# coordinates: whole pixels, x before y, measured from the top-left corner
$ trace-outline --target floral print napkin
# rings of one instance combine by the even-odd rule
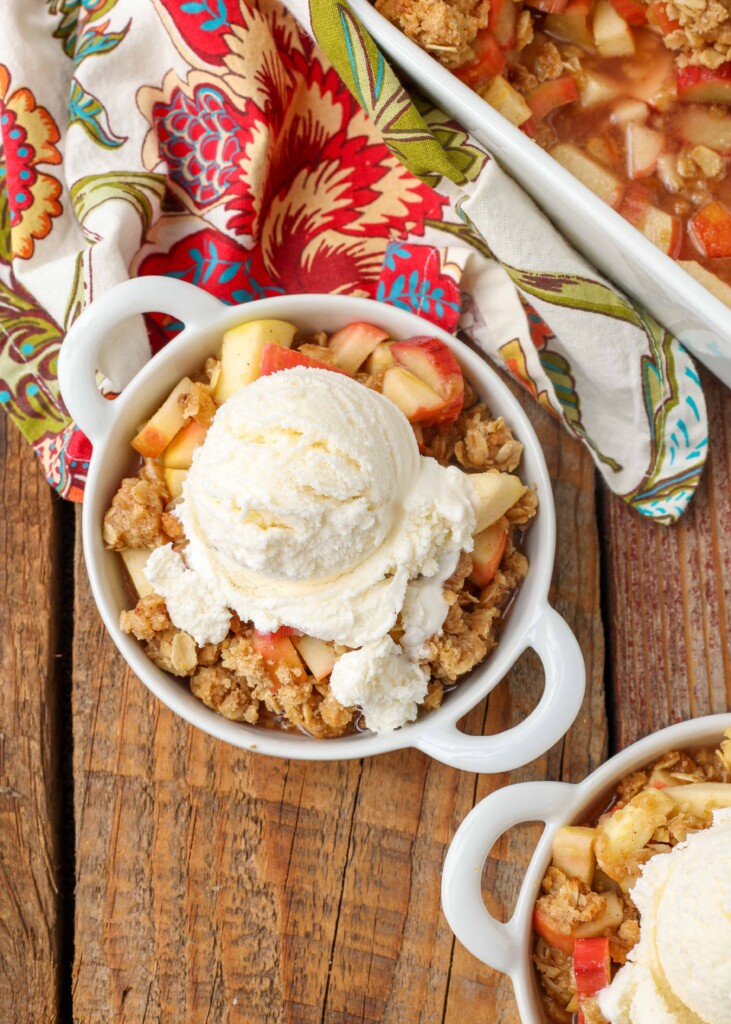
[[[456,124],[405,91],[344,2],[290,0],[304,28],[275,0],[49,0],[32,13],[18,0],[0,7],[0,392],[0,401],[36,450],[51,482],[65,497],[82,498],[91,446],[69,419],[56,385],[56,358],[65,333],[87,303],[129,275],[164,274],[194,282],[230,304],[292,291],[367,295],[414,312],[462,337],[519,380],[541,404],[587,444],[609,486],[644,514],[668,523],[681,514],[692,496],[704,462],[707,428],[703,396],[692,362],[678,342],[614,291],[565,243],[526,196]],[[123,387],[150,353],[173,339],[180,325],[153,312],[120,330],[104,371],[113,387]]]

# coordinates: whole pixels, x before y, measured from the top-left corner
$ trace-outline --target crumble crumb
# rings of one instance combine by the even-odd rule
[[[212,397],[212,385],[199,382],[194,382],[188,392],[179,396],[178,401],[185,418],[191,418],[205,426],[209,426],[212,421],[217,409]]]
[[[169,539],[162,526],[162,516],[169,497],[163,478],[161,466],[148,459],[136,477],[125,478],[113,499],[111,507],[105,514],[103,522],[103,537],[105,545],[113,550],[152,548],[168,543]]]
[[[486,27],[490,3],[485,0],[376,0],[375,6],[380,13],[399,28],[420,47],[428,52],[447,68],[458,68],[474,58],[473,46],[478,30]]]

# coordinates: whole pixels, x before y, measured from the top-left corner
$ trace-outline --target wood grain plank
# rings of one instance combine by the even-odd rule
[[[125,668],[99,624],[79,558],[75,621],[85,624],[75,648],[75,758],[78,863],[74,1011],[78,1024],[150,1020],[306,1024],[362,1024],[367,1021],[438,1024],[465,1020],[460,993],[476,970],[454,951],[454,939],[440,911],[441,868],[449,840],[476,798],[476,777],[450,769],[410,750],[357,763],[313,764],[280,761],[236,751],[192,730],[155,702]],[[533,411],[552,450],[560,504],[567,507],[561,529],[555,599],[591,651],[589,708],[597,725],[590,736],[586,719],[575,751],[557,747],[547,759],[512,777],[531,777],[549,764],[554,775],[582,773],[603,751],[602,638],[599,619],[593,473],[586,453],[538,410]],[[540,695],[540,677],[534,662],[525,661],[491,703],[487,721],[484,703],[470,714],[465,727],[478,733],[520,719]],[[513,998],[486,969],[478,967],[480,999],[508,1014]],[[518,875],[502,854],[498,869],[514,889]],[[480,795],[492,784],[481,782]]]
[[[0,643],[2,647],[2,699],[0,703],[0,1020],[18,1024],[56,1022],[59,1003],[59,910],[58,879],[59,844],[58,709],[55,659],[57,638],[56,612],[58,543],[57,504],[31,450],[4,415],[0,419],[0,451],[2,506],[0,517],[0,594]]]
[[[707,465],[697,495],[679,523],[671,527],[654,524],[636,515],[619,498],[605,492],[601,498],[606,529],[605,551],[608,567],[608,643],[615,674],[613,725],[618,749],[651,732],[682,719],[727,710],[731,704],[731,445],[731,404],[727,388],[701,368],[709,415],[710,446]]]

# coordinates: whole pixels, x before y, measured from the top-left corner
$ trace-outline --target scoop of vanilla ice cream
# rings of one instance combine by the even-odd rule
[[[420,576],[433,577],[440,588],[463,549],[471,550],[475,520],[474,493],[467,475],[420,456],[411,425],[394,403],[345,375],[317,369],[296,368],[259,379],[233,396],[219,409],[185,479],[178,512],[188,541],[185,561],[216,592],[220,603],[265,632],[286,624],[315,637],[354,647],[381,639],[392,629],[402,608],[410,581]]]
[[[333,696],[344,706],[359,706],[364,713],[367,727],[375,732],[391,731],[416,718],[419,704],[426,696],[429,676],[418,663],[409,659],[389,635],[353,651],[342,655],[335,665],[330,679]]]
[[[632,891],[632,897],[640,912],[641,935],[639,941],[610,985],[599,993],[598,1002],[602,1013],[613,1024],[727,1024],[731,1020],[731,810],[715,811],[711,828],[693,834],[669,853],[656,855],[645,866]]]
[[[293,581],[330,579],[353,567],[382,545],[393,525],[399,505],[418,472],[418,454],[407,423],[391,403],[339,373],[299,370],[262,377],[233,396],[219,411],[184,483],[184,521],[192,541],[199,538],[218,556],[219,564],[265,575],[270,580]]]

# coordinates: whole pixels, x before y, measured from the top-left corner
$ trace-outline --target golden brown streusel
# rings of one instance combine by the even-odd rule
[[[165,533],[162,523],[162,516],[169,499],[161,468],[151,460],[147,460],[136,477],[125,478],[113,499],[111,507],[105,514],[103,522],[103,539],[107,547],[118,551],[126,548],[139,549],[153,548],[168,542],[169,538]]]
[[[479,29],[486,27],[489,5],[485,0],[376,0],[375,5],[378,11],[421,47],[429,52],[446,67],[457,68],[473,59],[472,45]]]
[[[168,631],[173,628],[164,599],[155,593],[139,599],[134,609],[122,611],[120,615],[120,627],[123,632],[134,636],[141,641],[151,640],[156,633]]]
[[[178,400],[185,418],[191,418],[206,426],[210,425],[217,409],[212,397],[212,389],[210,385],[200,382],[194,382],[190,390],[180,396]]]
[[[259,717],[259,702],[253,696],[245,680],[219,664],[212,666],[201,666],[191,678],[191,692],[205,704],[223,716],[232,720],[256,724]]]
[[[545,940],[539,938],[536,943],[533,958],[543,987],[548,997],[546,1008],[551,1019],[559,1024],[571,1024],[572,1015],[564,1010],[573,997],[572,975],[573,971],[573,957],[548,944]]]

